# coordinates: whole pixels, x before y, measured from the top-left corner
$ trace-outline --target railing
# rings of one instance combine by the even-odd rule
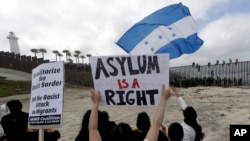
[[[229,63],[213,65],[195,66],[189,65],[191,66],[174,67],[170,68],[170,79],[180,85],[182,82],[184,85],[191,86],[195,86],[199,85],[206,86],[231,86],[246,85],[250,85],[250,61],[244,61],[246,62]]]
[[[183,87],[192,86],[231,86],[246,85],[250,85],[250,61],[244,61],[246,62],[229,63],[213,65],[195,66],[195,65],[176,67],[170,67],[170,80],[175,81],[177,86],[185,86]],[[49,62],[49,60],[45,60],[42,58],[40,58],[16,54],[13,53],[0,51],[0,68],[8,68],[22,71],[26,72],[31,73],[33,68],[34,68],[40,64]],[[93,83],[90,65],[89,64],[85,64],[65,63],[65,83],[68,85],[80,86],[93,87]]]

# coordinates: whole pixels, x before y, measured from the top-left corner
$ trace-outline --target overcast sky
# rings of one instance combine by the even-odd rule
[[[204,65],[210,62],[214,64],[218,59],[221,63],[224,59],[227,63],[230,57],[233,61],[237,58],[241,61],[250,61],[250,1],[248,0],[0,0],[0,51],[10,51],[9,43],[7,37],[10,31],[14,32],[17,37],[21,55],[35,55],[29,50],[35,48],[37,49],[42,48],[46,49],[45,59],[55,60],[55,56],[51,51],[56,50],[61,52],[65,49],[71,50],[72,55],[76,49],[81,51],[83,55],[90,54],[94,56],[119,55],[127,55],[124,51],[114,43],[133,25],[148,15],[155,11],[168,5],[181,2],[188,7],[197,24],[198,36],[205,42],[199,50],[192,54],[183,55],[178,58],[170,60],[170,67],[188,65],[194,62]],[[43,57],[39,53],[37,57]],[[65,54],[61,59],[65,59]]]

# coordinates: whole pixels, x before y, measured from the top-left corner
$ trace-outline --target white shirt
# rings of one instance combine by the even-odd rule
[[[184,100],[180,95],[178,98],[178,101],[183,111],[184,110],[185,110],[187,106],[187,105]]]
[[[196,132],[195,131],[193,128],[184,122],[182,123],[181,124],[183,128],[184,134],[183,141],[195,141]]]
[[[180,125],[182,125],[184,133],[183,141],[194,141],[195,139],[196,133],[194,129],[190,126],[184,122]],[[180,95],[178,98],[178,101],[182,109],[182,110],[186,109],[187,106],[184,100]],[[198,118],[196,119],[199,124]]]

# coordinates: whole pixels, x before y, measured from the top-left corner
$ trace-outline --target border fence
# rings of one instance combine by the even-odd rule
[[[170,81],[174,82],[175,85],[179,87],[205,86],[233,86],[250,85],[250,61],[241,62],[237,62],[233,63],[227,63],[223,62],[222,64],[217,63],[213,65],[210,64],[202,66],[193,64],[188,66],[172,67],[170,69]],[[26,72],[31,73],[33,68],[34,68],[40,64],[50,62],[49,60],[45,60],[41,58],[34,57],[16,54],[8,52],[0,51],[0,68],[6,68],[18,70]],[[89,87],[93,87],[93,83],[91,71],[90,64],[86,63],[85,64],[65,63],[65,81],[66,85],[82,86]]]
[[[185,87],[192,86],[231,86],[250,85],[250,61],[247,61],[243,62],[227,63],[211,65],[210,63],[207,65],[202,66],[196,65],[194,64],[189,66],[175,67],[170,68],[170,80],[175,82],[176,85]]]
[[[32,73],[32,69],[39,65],[39,64],[51,62],[49,60],[45,60],[42,58],[40,58],[22,55],[21,57],[19,54],[15,54],[13,53],[0,51],[0,68],[5,68],[17,70],[29,73]],[[65,83],[66,85],[79,86],[93,87],[92,77],[91,72],[90,65],[88,64],[79,64],[69,63],[65,63]]]

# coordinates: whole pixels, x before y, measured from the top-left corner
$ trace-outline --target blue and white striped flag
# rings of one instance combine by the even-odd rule
[[[117,45],[124,49],[124,50],[130,54],[147,54],[170,53],[170,59],[176,58],[184,54],[189,54],[193,53],[200,48],[203,43],[203,41],[199,38],[197,34],[195,22],[189,11],[187,7],[182,5],[182,3],[174,4],[161,9],[151,14],[133,26],[118,40]]]

